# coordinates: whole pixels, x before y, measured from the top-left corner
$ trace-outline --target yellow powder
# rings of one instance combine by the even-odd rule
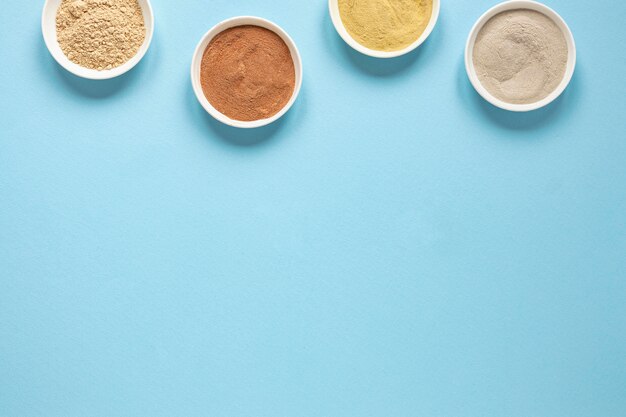
[[[433,0],[338,0],[340,16],[347,31],[358,43],[370,49],[382,51],[394,51],[403,49],[417,40],[427,27],[432,15]]]

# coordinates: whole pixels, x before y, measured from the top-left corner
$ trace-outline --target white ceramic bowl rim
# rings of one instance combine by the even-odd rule
[[[197,46],[194,53],[191,66],[191,79],[194,92],[199,102],[206,111],[217,120],[232,127],[243,128],[258,128],[272,123],[279,119],[292,107],[298,96],[301,88],[303,76],[303,71],[301,58],[295,43],[289,35],[278,25],[268,20],[259,17],[251,16],[240,16],[231,18],[225,20],[212,27],[209,31],[204,34]],[[213,38],[224,30],[243,25],[252,25],[262,27],[270,30],[280,36],[289,48],[294,64],[294,68],[296,77],[294,90],[290,99],[286,105],[277,113],[273,117],[251,121],[241,121],[232,119],[222,113],[213,107],[204,94],[200,80],[200,68],[205,49]]]
[[[546,106],[558,98],[568,86],[573,76],[576,64],[576,51],[575,42],[571,31],[562,17],[552,9],[541,3],[530,0],[510,0],[496,5],[484,13],[477,21],[470,32],[466,45],[465,52],[465,61],[466,71],[473,86],[480,95],[487,101],[495,106],[505,110],[517,112],[525,112],[535,110]],[[528,9],[537,11],[545,15],[552,20],[562,31],[568,46],[568,60],[565,74],[561,82],[553,92],[545,98],[534,103],[524,104],[515,104],[506,102],[497,98],[487,91],[480,81],[476,73],[473,61],[473,50],[477,35],[486,23],[494,16],[502,12],[516,9]]]
[[[329,0],[329,13],[334,26],[339,35],[347,44],[360,53],[377,58],[395,58],[407,54],[422,45],[431,34],[437,23],[440,12],[440,0],[433,0],[433,5],[432,14],[428,24],[424,31],[416,41],[404,48],[396,51],[381,51],[368,48],[358,42],[349,34],[344,25],[339,12],[338,0]]]
[[[58,44],[56,30],[56,19],[57,9],[63,0],[46,0],[43,8],[41,26],[45,44],[50,53],[60,66],[76,76],[87,79],[96,80],[104,80],[117,77],[129,71],[137,65],[145,55],[149,48],[153,37],[154,29],[154,16],[150,0],[138,0],[142,10],[146,31],[146,35],[143,43],[135,56],[121,66],[107,70],[96,70],[83,67],[69,60],[63,52]]]

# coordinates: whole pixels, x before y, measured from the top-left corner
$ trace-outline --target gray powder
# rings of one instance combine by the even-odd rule
[[[478,78],[489,93],[503,101],[514,104],[529,104],[542,100],[555,90],[563,79],[566,70],[568,55],[567,43],[562,32],[551,19],[539,12],[527,9],[518,9],[500,13],[491,18],[478,33],[473,52],[473,60]]]

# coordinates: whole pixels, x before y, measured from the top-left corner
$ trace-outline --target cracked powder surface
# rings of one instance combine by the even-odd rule
[[[122,65],[135,56],[145,39],[146,31],[142,11],[137,0],[63,0],[57,12],[56,20],[57,38],[60,46],[65,55],[73,62],[84,67],[97,70],[108,70]]]
[[[527,9],[516,9],[498,14],[491,18],[479,32],[473,49],[473,61],[478,78],[489,93],[501,100],[515,104],[528,104],[537,102],[547,97],[558,87],[565,75],[568,58],[568,47],[563,33],[553,20],[542,13]]]

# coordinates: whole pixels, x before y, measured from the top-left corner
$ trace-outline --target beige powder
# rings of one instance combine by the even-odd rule
[[[563,79],[566,69],[568,57],[568,47],[563,33],[551,19],[539,12],[527,9],[518,9],[500,13],[489,20],[478,34],[473,52],[473,60],[478,78],[489,93],[499,99],[512,104],[529,104],[542,100],[555,90]]]
[[[145,39],[146,32],[141,8],[136,0],[63,0],[58,10],[56,19],[57,35],[58,41],[63,52],[72,62],[87,68],[99,70],[107,70],[120,66],[135,56]]]

